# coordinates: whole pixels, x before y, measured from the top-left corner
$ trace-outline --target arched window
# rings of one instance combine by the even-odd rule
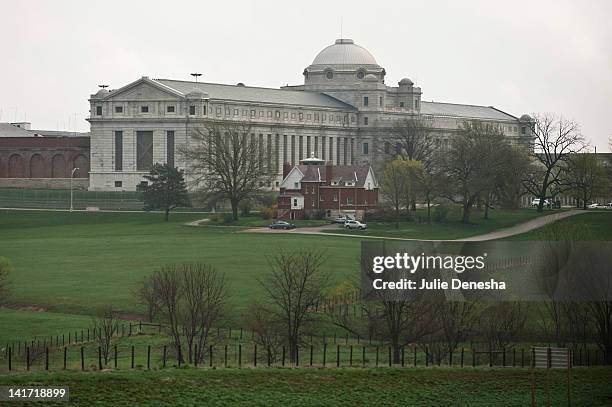
[[[363,79],[365,76],[365,71],[363,70],[358,70],[356,75],[358,79]]]
[[[30,178],[48,178],[45,170],[45,165],[43,157],[39,154],[33,154],[30,159]]]
[[[8,178],[25,178],[25,168],[24,161],[21,155],[17,154],[14,154],[10,156],[8,164]]]
[[[66,169],[66,161],[63,154],[56,154],[52,159],[52,178],[67,178]]]
[[[333,79],[334,75],[333,71],[331,69],[327,69],[329,70],[326,70],[325,74],[327,79]]]
[[[73,168],[79,168],[74,174],[74,178],[88,178],[89,168],[89,160],[83,155],[79,155],[74,159],[74,163]]]

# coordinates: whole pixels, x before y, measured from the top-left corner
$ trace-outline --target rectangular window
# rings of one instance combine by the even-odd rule
[[[369,119],[368,121],[368,117],[364,117],[364,125],[368,125]]]
[[[346,204],[348,205],[352,205],[353,203],[353,198],[352,196],[348,196],[346,199]]]
[[[404,107],[404,102],[400,102],[400,107]]]
[[[368,96],[364,96],[363,99],[363,106],[366,107],[369,105],[369,98]]]
[[[149,106],[145,105],[146,106],[141,106],[141,113],[148,113],[149,111]]]
[[[229,116],[230,114],[231,116],[231,109],[228,107],[226,107],[225,110],[225,115]]]
[[[115,171],[122,171],[123,151],[123,135],[122,131],[115,131]]]
[[[239,114],[239,110],[238,109],[234,109],[234,116],[238,116]]]
[[[295,113],[291,113],[291,119],[294,120],[296,119],[296,114]]]
[[[320,114],[316,113],[314,115],[314,121],[317,122],[319,121],[319,115]]]
[[[419,108],[419,103],[418,99],[415,99],[414,102],[414,107],[417,111]]]
[[[102,114],[102,106],[96,106],[96,115],[101,116]]]
[[[284,112],[283,116],[286,120],[288,117],[288,112]]]
[[[265,116],[265,112],[264,111],[260,111],[259,113],[259,117],[264,117]]]
[[[326,114],[322,114],[322,122],[325,122],[326,120]]]
[[[202,106],[202,114],[205,115],[207,114],[207,108],[204,104],[204,106]]]
[[[137,167],[136,165],[138,171],[148,171],[151,167],[153,163],[153,131],[137,131]]]
[[[526,127],[521,127],[521,134],[524,135],[526,134]]]
[[[115,180],[114,185],[116,188],[121,188],[122,186],[122,181],[116,181]]]
[[[382,107],[383,105],[383,97],[381,97],[383,96],[379,97],[379,106]]]
[[[299,113],[299,120],[302,121],[303,121],[303,113]]]
[[[267,116],[268,118],[272,118],[273,114],[272,116],[272,111],[267,111]]]
[[[175,106],[173,105],[169,105],[171,106],[167,106],[167,113],[174,113],[175,111]]]
[[[192,105],[190,105],[189,108],[189,115],[195,115],[196,113],[196,106]]]
[[[242,111],[242,116],[247,116],[248,114],[248,110],[244,109]]]
[[[333,201],[336,202],[338,201],[338,197],[337,194],[334,194],[333,197]]]
[[[255,110],[251,110],[250,113],[250,117],[253,118],[256,116],[256,112]]]
[[[123,113],[123,106],[115,106],[115,113]]]
[[[169,166],[174,167],[175,148],[174,131],[167,131],[167,147],[166,149],[167,157],[166,161]]]
[[[222,111],[223,110],[219,107],[217,107],[216,110],[216,115],[219,116],[221,115]]]

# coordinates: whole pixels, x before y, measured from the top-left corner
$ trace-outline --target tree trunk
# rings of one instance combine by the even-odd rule
[[[470,217],[470,208],[469,204],[465,203],[463,207],[462,222],[463,223],[469,223]]]
[[[238,219],[238,211],[239,201],[232,199],[231,202],[232,216],[234,221],[237,221]]]
[[[432,223],[431,222],[431,208],[430,201],[427,201],[427,216],[428,224]]]
[[[485,202],[484,219],[489,219],[489,215],[488,217],[489,211],[489,203],[490,202],[486,201]]]
[[[167,208],[165,210],[164,220],[167,222],[169,219],[169,214],[170,210],[171,209]]]

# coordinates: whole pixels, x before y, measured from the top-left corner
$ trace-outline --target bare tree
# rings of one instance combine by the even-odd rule
[[[108,363],[113,337],[118,333],[119,326],[117,318],[114,315],[111,309],[106,309],[95,318],[93,322],[93,332],[95,341],[98,343],[105,364]]]
[[[184,361],[184,349],[182,345],[183,337],[186,342],[188,361],[192,363],[195,358],[200,359],[205,351],[205,346],[208,342],[213,324],[217,323],[221,320],[228,296],[226,284],[223,276],[211,267],[202,263],[171,265],[163,267],[151,276],[155,294],[159,301],[159,309],[172,337],[179,361]],[[196,342],[198,346],[198,353],[194,352]]]
[[[445,197],[451,201],[462,205],[462,219],[463,223],[469,223],[472,208],[479,200],[486,197],[495,188],[496,182],[505,167],[504,148],[508,143],[499,127],[477,121],[463,123],[460,132],[452,141],[450,150],[446,153],[442,161],[442,168],[446,180]]]
[[[524,327],[526,319],[525,305],[515,300],[515,302],[502,302],[491,305],[481,313],[479,321],[479,329],[481,337],[485,340],[490,349],[502,349],[506,347],[517,340]]]
[[[395,214],[396,228],[398,228],[402,208],[409,210],[414,191],[416,186],[418,175],[422,170],[422,164],[417,161],[413,161],[397,159],[388,163],[384,171],[382,179],[381,192],[384,198],[392,207]]]
[[[264,305],[256,302],[250,304],[245,316],[245,326],[255,334],[254,341],[269,354],[271,362],[275,362],[278,358],[279,351],[285,342],[285,336],[281,334],[284,330],[283,322],[277,316],[274,312]]]
[[[5,257],[0,257],[0,304],[6,301],[8,297],[10,286],[10,275],[12,268],[10,261]]]
[[[293,252],[281,252],[270,260],[270,272],[263,278],[258,281],[267,293],[271,303],[270,310],[282,324],[286,334],[289,350],[290,360],[295,361],[297,349],[300,344],[303,331],[306,325],[314,321],[315,315],[314,311],[315,305],[321,301],[325,290],[328,286],[330,274],[328,270],[323,269],[324,255],[322,251],[301,250]]]
[[[426,168],[429,164],[435,149],[435,137],[434,133],[433,120],[420,116],[415,116],[394,122],[392,127],[388,133],[387,139],[383,146],[383,155],[389,159],[393,159],[400,158],[406,160],[410,160],[421,161]]]
[[[582,151],[585,146],[583,138],[576,123],[550,114],[534,115],[534,125],[533,129],[534,137],[531,155],[535,162],[524,182],[525,188],[540,199],[537,211],[542,212],[545,198],[552,187],[558,184],[565,168],[565,163],[570,155]]]
[[[271,150],[265,147],[263,141],[254,135],[251,123],[247,122],[241,122],[210,120],[192,134],[191,142],[181,148],[180,153],[188,163],[188,173],[193,179],[193,183],[205,194],[216,199],[222,197],[230,201],[234,220],[238,219],[239,204],[244,200],[252,198],[264,187],[268,186],[277,170],[272,164]]]
[[[132,294],[136,299],[138,303],[145,306],[147,311],[147,320],[152,323],[159,308],[159,301],[156,293],[154,287],[153,280],[151,276],[146,276],[136,288],[132,292]]]
[[[567,169],[564,175],[560,181],[561,185],[570,191],[582,205],[583,209],[587,209],[589,201],[598,196],[606,194],[608,187],[608,178],[604,167],[594,154],[581,153],[571,155],[566,159]]]

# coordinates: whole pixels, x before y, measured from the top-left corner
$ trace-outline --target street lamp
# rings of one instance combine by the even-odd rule
[[[73,178],[76,171],[80,169],[77,167],[76,167],[71,171],[70,182],[70,212],[74,211],[73,210]]]

